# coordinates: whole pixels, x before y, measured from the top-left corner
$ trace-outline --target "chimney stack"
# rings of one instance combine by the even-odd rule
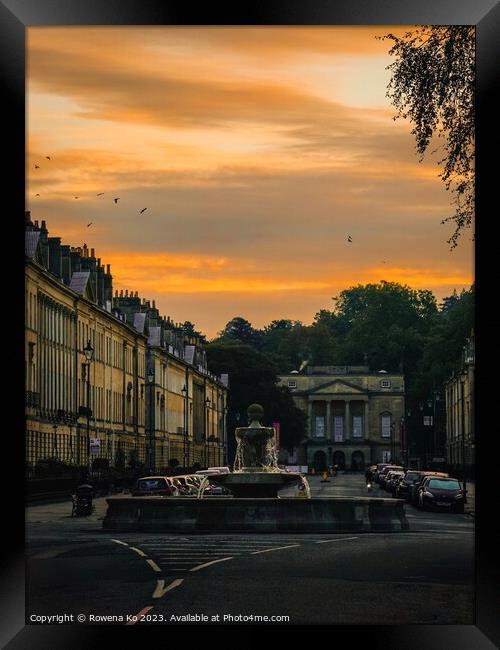
[[[110,264],[107,264],[106,267],[106,273],[109,275],[111,273],[110,268]]]
[[[93,259],[95,256],[95,249],[93,248],[91,248],[91,255],[90,255]]]
[[[120,297],[123,297],[123,290],[124,289],[120,290]]]

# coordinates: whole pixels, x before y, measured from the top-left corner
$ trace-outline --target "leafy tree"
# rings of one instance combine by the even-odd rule
[[[474,165],[475,116],[474,99],[475,63],[475,26],[435,26],[423,25],[399,38],[391,33],[379,38],[391,40],[393,44],[388,53],[397,58],[388,68],[392,74],[387,91],[387,95],[397,110],[396,119],[401,117],[412,121],[417,151],[422,160],[434,136],[441,139],[442,158],[437,163],[443,167],[439,175],[445,184],[446,189],[454,193],[455,214],[442,220],[455,222],[455,230],[448,242],[454,249],[463,230],[471,225],[474,214],[474,190],[475,186]]]
[[[186,321],[181,324],[181,329],[183,334],[188,337],[198,338],[202,343],[206,341],[205,335],[195,329],[195,325],[190,321]]]
[[[228,438],[230,457],[234,451],[234,430],[236,426],[245,426],[247,422],[246,413],[248,406],[253,403],[259,403],[264,407],[265,419],[263,423],[270,427],[273,421],[279,421],[282,445],[291,447],[299,442],[305,434],[306,415],[296,407],[288,389],[277,385],[278,368],[269,357],[249,346],[218,341],[209,343],[206,347],[208,364],[212,371],[218,374],[225,372],[229,373],[230,383],[228,397]]]
[[[246,345],[250,345],[258,348],[260,343],[261,333],[259,330],[254,329],[249,321],[240,316],[237,316],[230,320],[219,334],[219,341],[232,342],[240,343]]]

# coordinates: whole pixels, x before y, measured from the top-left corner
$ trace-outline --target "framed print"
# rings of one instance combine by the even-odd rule
[[[369,644],[391,648],[492,648],[500,643],[496,607],[497,580],[491,552],[494,457],[491,445],[493,385],[484,378],[493,365],[494,291],[491,287],[495,217],[489,195],[497,183],[487,154],[494,155],[500,14],[496,0],[403,2],[244,3],[227,8],[166,3],[1,0],[2,67],[7,113],[7,193],[14,204],[4,220],[13,230],[5,248],[16,251],[4,274],[13,299],[5,302],[5,321],[20,315],[14,327],[16,382],[7,377],[6,413],[16,414],[4,432],[4,457],[9,470],[8,563],[2,567],[2,644],[6,649],[88,647],[103,633],[150,628],[254,625],[327,626]],[[433,481],[400,499],[401,474],[384,487],[384,463]],[[445,111],[433,110],[444,100],[438,82],[452,95]],[[371,471],[383,480],[367,494]],[[18,268],[18,243],[25,251],[22,277]]]

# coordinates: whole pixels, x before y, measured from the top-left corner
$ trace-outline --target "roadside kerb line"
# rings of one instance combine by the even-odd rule
[[[265,553],[277,550],[288,549],[286,548],[298,547],[302,545],[298,544],[294,544],[292,545],[285,546],[279,547],[275,547],[257,551],[252,552],[251,554],[258,554]]]
[[[155,590],[152,596],[154,598],[160,598],[166,594],[169,591],[179,586],[183,583],[183,579],[177,579],[172,582],[165,588],[165,581],[164,579],[157,580],[157,585]]]
[[[214,564],[233,559],[233,556],[229,556],[231,557],[227,557],[211,561],[207,563],[193,567],[193,568],[189,570],[192,572],[200,570]]]
[[[155,606],[151,605],[144,608],[137,614],[135,616],[135,620],[132,620],[126,623],[126,625],[133,625],[137,623],[142,615],[144,615],[151,610]]]
[[[111,541],[115,542],[115,543],[127,546],[129,546],[128,544],[124,542],[117,539],[111,539]]]
[[[322,540],[314,542],[317,544],[328,543],[357,539],[359,538],[357,537],[348,537],[346,538],[338,538],[331,540]]]

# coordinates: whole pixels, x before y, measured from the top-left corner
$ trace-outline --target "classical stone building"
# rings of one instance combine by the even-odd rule
[[[446,445],[447,461],[453,470],[461,475],[465,472],[470,476],[474,475],[475,464],[475,439],[474,396],[475,361],[474,332],[472,332],[462,352],[461,366],[445,384],[446,414]]]
[[[217,377],[208,370],[204,350],[197,339],[186,336],[179,325],[160,315],[154,303],[139,298],[137,292],[113,293],[111,270],[84,244],[80,249],[62,245],[59,237],[49,237],[45,222],[32,221],[29,212],[26,217],[25,273],[25,296],[26,460],[31,469],[42,459],[56,459],[72,465],[85,466],[98,457],[117,467],[142,463],[151,471],[165,469],[174,458],[183,466],[223,465],[225,458],[225,422],[228,376]],[[85,348],[91,349],[91,361],[86,358]]]
[[[348,469],[361,469],[367,465],[391,459],[397,462],[402,461],[400,440],[404,415],[404,378],[402,374],[387,373],[383,371],[371,372],[367,366],[311,366],[303,371],[280,376],[280,383],[291,391],[296,405],[307,414],[307,436],[298,452],[297,461],[320,470],[333,465]]]

